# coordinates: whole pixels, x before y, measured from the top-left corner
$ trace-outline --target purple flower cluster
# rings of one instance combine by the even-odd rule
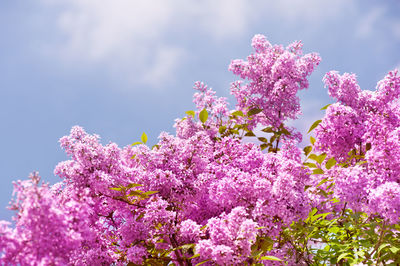
[[[168,250],[186,244],[194,243],[201,255],[198,260],[211,259],[218,263],[237,263],[245,261],[259,231],[272,237],[277,235],[281,227],[306,216],[309,211],[304,187],[308,176],[300,160],[300,151],[294,144],[288,143],[276,154],[264,154],[254,143],[243,143],[238,139],[224,138],[220,141],[213,141],[205,131],[197,131],[193,137],[185,139],[162,133],[157,148],[151,149],[144,145],[120,149],[115,144],[101,145],[97,136],[89,135],[82,128],[74,127],[70,135],[59,140],[73,160],[60,163],[54,171],[65,181],[51,188],[47,185],[40,186],[32,181],[25,181],[16,187],[17,199],[13,206],[18,211],[16,232],[3,225],[2,233],[5,240],[0,243],[6,255],[2,261],[25,263],[28,258],[34,261],[46,260],[51,263],[83,264],[129,260],[139,264],[149,255],[149,246],[154,245]],[[141,184],[140,191],[159,191],[140,201],[135,201],[123,196],[120,191],[109,189],[131,184]],[[263,230],[256,230],[257,226],[264,226]],[[35,254],[35,259],[25,254]],[[96,245],[96,256],[93,256]],[[50,248],[56,251],[48,252]]]
[[[0,222],[0,265],[121,265],[159,262],[186,265],[203,262],[207,265],[236,265],[262,262],[252,249],[261,238],[279,241],[284,229],[294,222],[306,219],[317,198],[306,189],[321,178],[334,178],[334,196],[353,209],[380,216],[391,223],[398,223],[400,213],[400,115],[398,102],[400,94],[400,78],[396,72],[391,72],[379,83],[376,92],[361,91],[353,75],[329,72],[324,79],[330,95],[339,101],[329,107],[323,120],[315,130],[316,139],[314,148],[336,159],[339,163],[322,174],[314,174],[303,164],[302,153],[297,144],[298,134],[293,131],[270,153],[263,152],[258,144],[244,142],[234,134],[220,129],[253,128],[259,124],[271,127],[271,131],[280,128],[286,119],[295,119],[300,110],[297,91],[308,86],[307,78],[321,59],[315,54],[301,55],[301,42],[295,42],[286,48],[271,45],[264,36],[256,35],[252,43],[255,52],[245,60],[233,60],[229,70],[250,82],[234,82],[231,89],[238,102],[235,110],[229,111],[226,99],[216,97],[214,92],[202,83],[196,82],[194,100],[196,111],[189,111],[185,119],[175,120],[176,136],[162,132],[157,143],[152,149],[142,143],[121,148],[114,143],[102,145],[98,136],[88,134],[80,127],[73,127],[69,135],[60,139],[61,146],[71,158],[56,165],[55,172],[63,181],[52,186],[40,183],[38,175],[34,173],[29,180],[15,183],[16,197],[10,208],[16,211],[14,228],[5,222]],[[297,264],[288,242],[263,251],[263,255],[275,255],[286,259],[292,265]],[[262,111],[249,115],[254,108]]]
[[[296,119],[300,112],[300,108],[299,99],[296,95],[298,91],[308,87],[308,82],[307,78],[313,71],[320,61],[320,57],[314,53],[302,55],[302,46],[301,42],[294,42],[285,48],[280,45],[271,45],[264,35],[256,35],[252,41],[252,45],[255,52],[247,57],[247,61],[239,59],[232,61],[228,69],[243,79],[248,79],[248,84],[241,81],[234,82],[231,86],[231,93],[235,96],[238,103],[236,108],[245,112],[253,108],[258,108],[263,111],[258,114],[253,122],[254,127],[258,123],[267,126],[279,127],[286,119]]]
[[[378,84],[375,91],[362,91],[358,85],[354,74],[348,74],[340,75],[336,72],[328,72],[324,78],[325,83],[328,88],[330,96],[337,99],[337,103],[331,105],[327,108],[325,117],[315,130],[316,139],[315,148],[340,162],[336,167],[327,173],[324,177],[335,176],[335,195],[346,203],[353,209],[373,214],[377,213],[392,223],[398,223],[400,214],[400,208],[398,195],[400,179],[400,111],[399,107],[400,89],[400,76],[397,70],[389,72]]]

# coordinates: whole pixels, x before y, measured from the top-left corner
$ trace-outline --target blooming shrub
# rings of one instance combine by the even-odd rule
[[[157,144],[150,148],[146,145],[147,137],[144,133],[140,141],[122,149],[113,143],[102,145],[98,136],[89,134],[80,127],[73,127],[69,135],[60,139],[61,146],[72,160],[59,163],[54,171],[63,181],[52,186],[41,182],[38,174],[33,174],[29,180],[15,182],[16,197],[10,208],[16,211],[14,228],[4,221],[0,223],[0,262],[5,265],[192,265],[289,265],[377,263],[381,262],[400,263],[399,217],[400,213],[400,115],[398,102],[400,94],[400,78],[397,71],[390,72],[378,85],[376,91],[361,91],[354,74],[327,73],[324,79],[330,95],[338,101],[326,108],[326,117],[313,124],[310,130],[315,129],[315,138],[311,136],[311,145],[301,150],[298,144],[302,136],[295,129],[285,126],[286,119],[295,119],[300,111],[297,91],[308,87],[307,79],[321,59],[315,53],[302,55],[302,43],[296,42],[286,47],[270,44],[264,36],[256,35],[251,42],[255,52],[245,60],[233,60],[228,69],[243,79],[232,83],[231,92],[237,100],[235,110],[229,110],[226,99],[217,97],[214,91],[201,82],[196,82],[194,95],[195,111],[187,111],[185,117],[175,121],[176,135],[161,133]],[[243,137],[257,138],[259,144],[243,141]],[[253,131],[257,126],[265,135],[257,137]]]

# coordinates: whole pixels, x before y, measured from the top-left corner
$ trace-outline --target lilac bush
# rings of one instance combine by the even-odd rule
[[[302,136],[296,130],[285,125],[286,120],[298,118],[300,107],[297,91],[308,87],[308,78],[320,61],[320,57],[315,53],[302,55],[302,43],[295,42],[286,47],[270,44],[264,36],[256,35],[252,42],[254,52],[245,60],[233,60],[228,69],[243,79],[232,83],[231,92],[237,100],[235,110],[229,110],[227,100],[216,96],[215,92],[203,83],[196,81],[194,99],[196,110],[186,112],[186,116],[175,121],[176,135],[162,132],[156,145],[148,148],[146,134],[142,135],[141,141],[122,148],[113,143],[102,145],[98,136],[89,134],[81,127],[73,127],[69,135],[60,139],[61,146],[69,156],[70,160],[59,163],[53,172],[63,180],[55,185],[40,183],[40,177],[35,173],[28,180],[15,182],[15,198],[10,207],[17,212],[14,217],[15,227],[4,221],[0,222],[0,262],[5,265],[288,265],[376,263],[384,261],[399,263],[400,169],[399,108],[400,78],[397,71],[390,72],[378,85],[376,91],[361,91],[354,74],[327,73],[324,79],[330,95],[338,101],[329,106],[323,119],[314,123],[315,138],[311,137],[311,145],[302,150],[298,144]],[[258,142],[244,142],[242,137],[257,138]],[[260,128],[264,135],[258,136],[252,131]]]

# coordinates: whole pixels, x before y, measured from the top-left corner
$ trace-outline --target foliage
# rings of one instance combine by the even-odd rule
[[[28,180],[15,183],[16,197],[10,208],[16,211],[14,228],[4,221],[0,222],[0,262],[5,265],[271,265],[326,265],[383,264],[398,265],[400,261],[400,111],[398,103],[400,92],[400,78],[397,71],[390,72],[378,85],[376,91],[361,91],[353,74],[327,73],[324,79],[330,95],[338,101],[322,108],[327,114],[310,126],[310,145],[300,149],[298,144],[303,136],[295,129],[284,125],[288,119],[295,119],[300,111],[297,91],[308,87],[307,79],[321,59],[315,53],[302,55],[300,41],[286,47],[270,44],[263,35],[256,35],[251,42],[255,52],[245,60],[233,60],[228,69],[243,79],[232,83],[231,92],[237,100],[235,110],[229,110],[226,99],[216,97],[214,91],[201,82],[196,82],[194,98],[196,109],[187,112],[184,118],[175,120],[176,136],[161,133],[157,144],[150,148],[146,145],[148,138],[144,132],[140,141],[121,149],[115,144],[101,145],[98,136],[87,134],[81,127],[73,127],[70,134],[60,139],[61,146],[72,159],[58,164],[54,172],[63,180],[56,185],[40,184],[40,177],[35,172]]]

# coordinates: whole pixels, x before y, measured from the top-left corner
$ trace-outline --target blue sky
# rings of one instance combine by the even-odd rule
[[[54,184],[60,180],[52,174],[55,164],[68,158],[59,147],[58,139],[67,134],[73,125],[83,126],[88,132],[100,135],[104,144],[112,141],[124,146],[138,140],[143,130],[148,134],[150,143],[154,143],[161,131],[173,132],[173,120],[184,115],[184,111],[193,109],[192,98],[192,84],[199,79],[214,88],[220,96],[229,97],[233,108],[234,103],[229,94],[229,83],[236,79],[227,69],[231,59],[244,58],[251,52],[250,41],[255,34],[264,34],[273,43],[289,44],[292,40],[303,40],[305,52],[319,52],[323,60],[310,79],[310,89],[301,93],[303,116],[293,123],[303,131],[315,120],[323,115],[319,108],[331,102],[320,80],[328,70],[356,73],[362,89],[374,89],[376,84],[388,71],[400,66],[400,1],[339,0],[335,1],[309,0],[252,1],[240,0],[152,0],[146,1],[124,0],[102,1],[92,0],[16,0],[0,2],[0,135],[3,142],[0,151],[0,219],[10,219],[12,212],[5,209],[12,195],[12,180],[27,179],[30,172],[38,171],[44,180]]]

